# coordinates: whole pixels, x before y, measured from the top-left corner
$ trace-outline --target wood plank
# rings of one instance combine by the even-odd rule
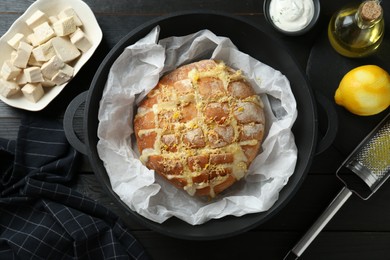
[[[323,175],[310,175],[305,181],[300,189],[288,205],[278,214],[263,226],[259,227],[261,229],[270,229],[300,230],[304,233],[314,223],[339,192],[343,186],[339,180],[335,177]],[[390,224],[388,220],[390,217],[390,212],[387,210],[388,206],[388,199],[390,195],[390,183],[385,183],[370,199],[365,201],[354,195],[348,200],[324,229],[326,231],[390,231]]]
[[[262,5],[261,1],[251,0],[236,1],[232,0],[215,0],[217,1],[199,0],[176,1],[174,0],[156,1],[152,0],[134,1],[113,1],[107,4],[107,1],[101,0],[86,0],[85,3],[89,5],[93,11],[99,14],[110,14],[114,13],[117,15],[152,15],[157,14],[159,15],[164,13],[185,10],[203,9],[206,8],[211,10],[241,13],[258,13],[262,12]],[[3,12],[14,12],[21,13],[25,11],[31,3],[30,1],[13,1],[11,2],[0,2],[0,9]]]
[[[168,259],[172,260],[179,259],[193,260],[204,259],[282,259],[293,246],[299,234],[291,232],[281,232],[251,231],[244,235],[240,235],[236,237],[212,241],[188,241],[171,238],[152,232],[133,232],[134,236],[139,240],[144,247],[146,251],[152,258],[161,260]],[[304,253],[300,259],[305,260],[313,259],[336,260],[352,259],[357,260],[375,259],[378,260],[387,259],[390,254],[390,249],[388,246],[390,239],[390,233],[386,232],[363,232],[359,233],[347,232],[323,232],[318,238]]]
[[[238,1],[232,0],[219,0],[215,1],[199,0],[176,1],[174,0],[158,1],[154,0],[132,1],[113,1],[108,5],[106,1],[102,0],[86,0],[85,2],[90,6],[95,13],[100,14],[111,14],[113,13],[125,15],[150,15],[161,14],[176,11],[200,9],[208,9],[218,11],[222,11],[234,13],[259,14],[263,14],[263,1],[249,0]],[[21,14],[31,5],[31,1],[14,1],[10,2],[2,1],[0,5],[1,14],[8,13],[14,13]],[[321,6],[321,10],[323,14],[329,15],[343,6],[348,3],[355,2],[360,2],[357,0],[352,1],[348,0],[341,0],[339,1],[332,1]]]
[[[23,115],[23,111],[19,109],[11,107],[5,103],[1,101],[0,102],[0,118],[19,118]]]
[[[18,131],[20,124],[20,119],[18,118],[1,118],[0,129],[0,137],[2,138],[9,139],[11,140],[16,139]]]
[[[7,32],[9,28],[12,24],[21,14],[22,13],[0,13],[1,17],[0,24],[0,35],[2,35],[6,32]],[[0,7],[0,10],[2,10],[2,7]]]
[[[388,259],[390,254],[390,249],[389,245],[390,237],[390,232],[322,232],[304,253],[300,259],[305,260],[313,259],[326,260],[330,259],[335,260],[351,259],[358,260],[364,260],[368,259],[383,260]],[[290,245],[293,246],[295,242]]]

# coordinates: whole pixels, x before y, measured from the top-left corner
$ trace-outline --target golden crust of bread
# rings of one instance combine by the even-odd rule
[[[201,60],[181,67],[162,77],[157,85],[140,104],[134,120],[134,129],[141,160],[148,168],[152,169],[177,187],[186,190],[190,195],[208,196],[213,197],[230,186],[245,175],[250,164],[258,154],[263,138],[265,121],[262,102],[240,71],[233,70],[222,62],[211,60]]]

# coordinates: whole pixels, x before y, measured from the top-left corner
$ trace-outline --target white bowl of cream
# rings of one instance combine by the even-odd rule
[[[290,35],[300,35],[305,33],[309,31],[316,23],[318,19],[320,11],[320,5],[319,0],[264,0],[264,13],[267,20],[275,29],[285,34]]]

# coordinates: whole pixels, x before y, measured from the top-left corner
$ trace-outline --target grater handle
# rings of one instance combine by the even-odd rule
[[[332,218],[353,193],[345,186],[334,199],[322,214],[305,234],[289,253],[285,256],[284,260],[293,259],[298,259],[319,233]]]

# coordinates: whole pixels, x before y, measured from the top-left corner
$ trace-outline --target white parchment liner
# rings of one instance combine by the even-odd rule
[[[99,121],[98,132],[99,141],[97,146],[99,155],[104,163],[113,189],[130,208],[146,218],[161,223],[173,215],[193,225],[201,224],[211,219],[216,219],[229,215],[240,216],[251,213],[266,211],[273,205],[278,198],[280,191],[294,172],[297,156],[297,150],[291,128],[297,116],[296,102],[291,90],[288,79],[278,71],[239,51],[228,38],[216,36],[206,29],[184,37],[174,37],[158,40],[160,29],[157,25],[146,37],[127,47],[112,65],[101,100],[98,116]],[[263,101],[266,115],[266,136],[262,146],[262,151],[252,163],[246,177],[212,200],[192,197],[184,191],[178,189],[147,168],[137,159],[139,155],[134,141],[132,125],[133,117],[136,112],[136,106],[157,83],[161,76],[181,65],[207,58],[222,60],[228,65],[236,69],[241,69]]]

